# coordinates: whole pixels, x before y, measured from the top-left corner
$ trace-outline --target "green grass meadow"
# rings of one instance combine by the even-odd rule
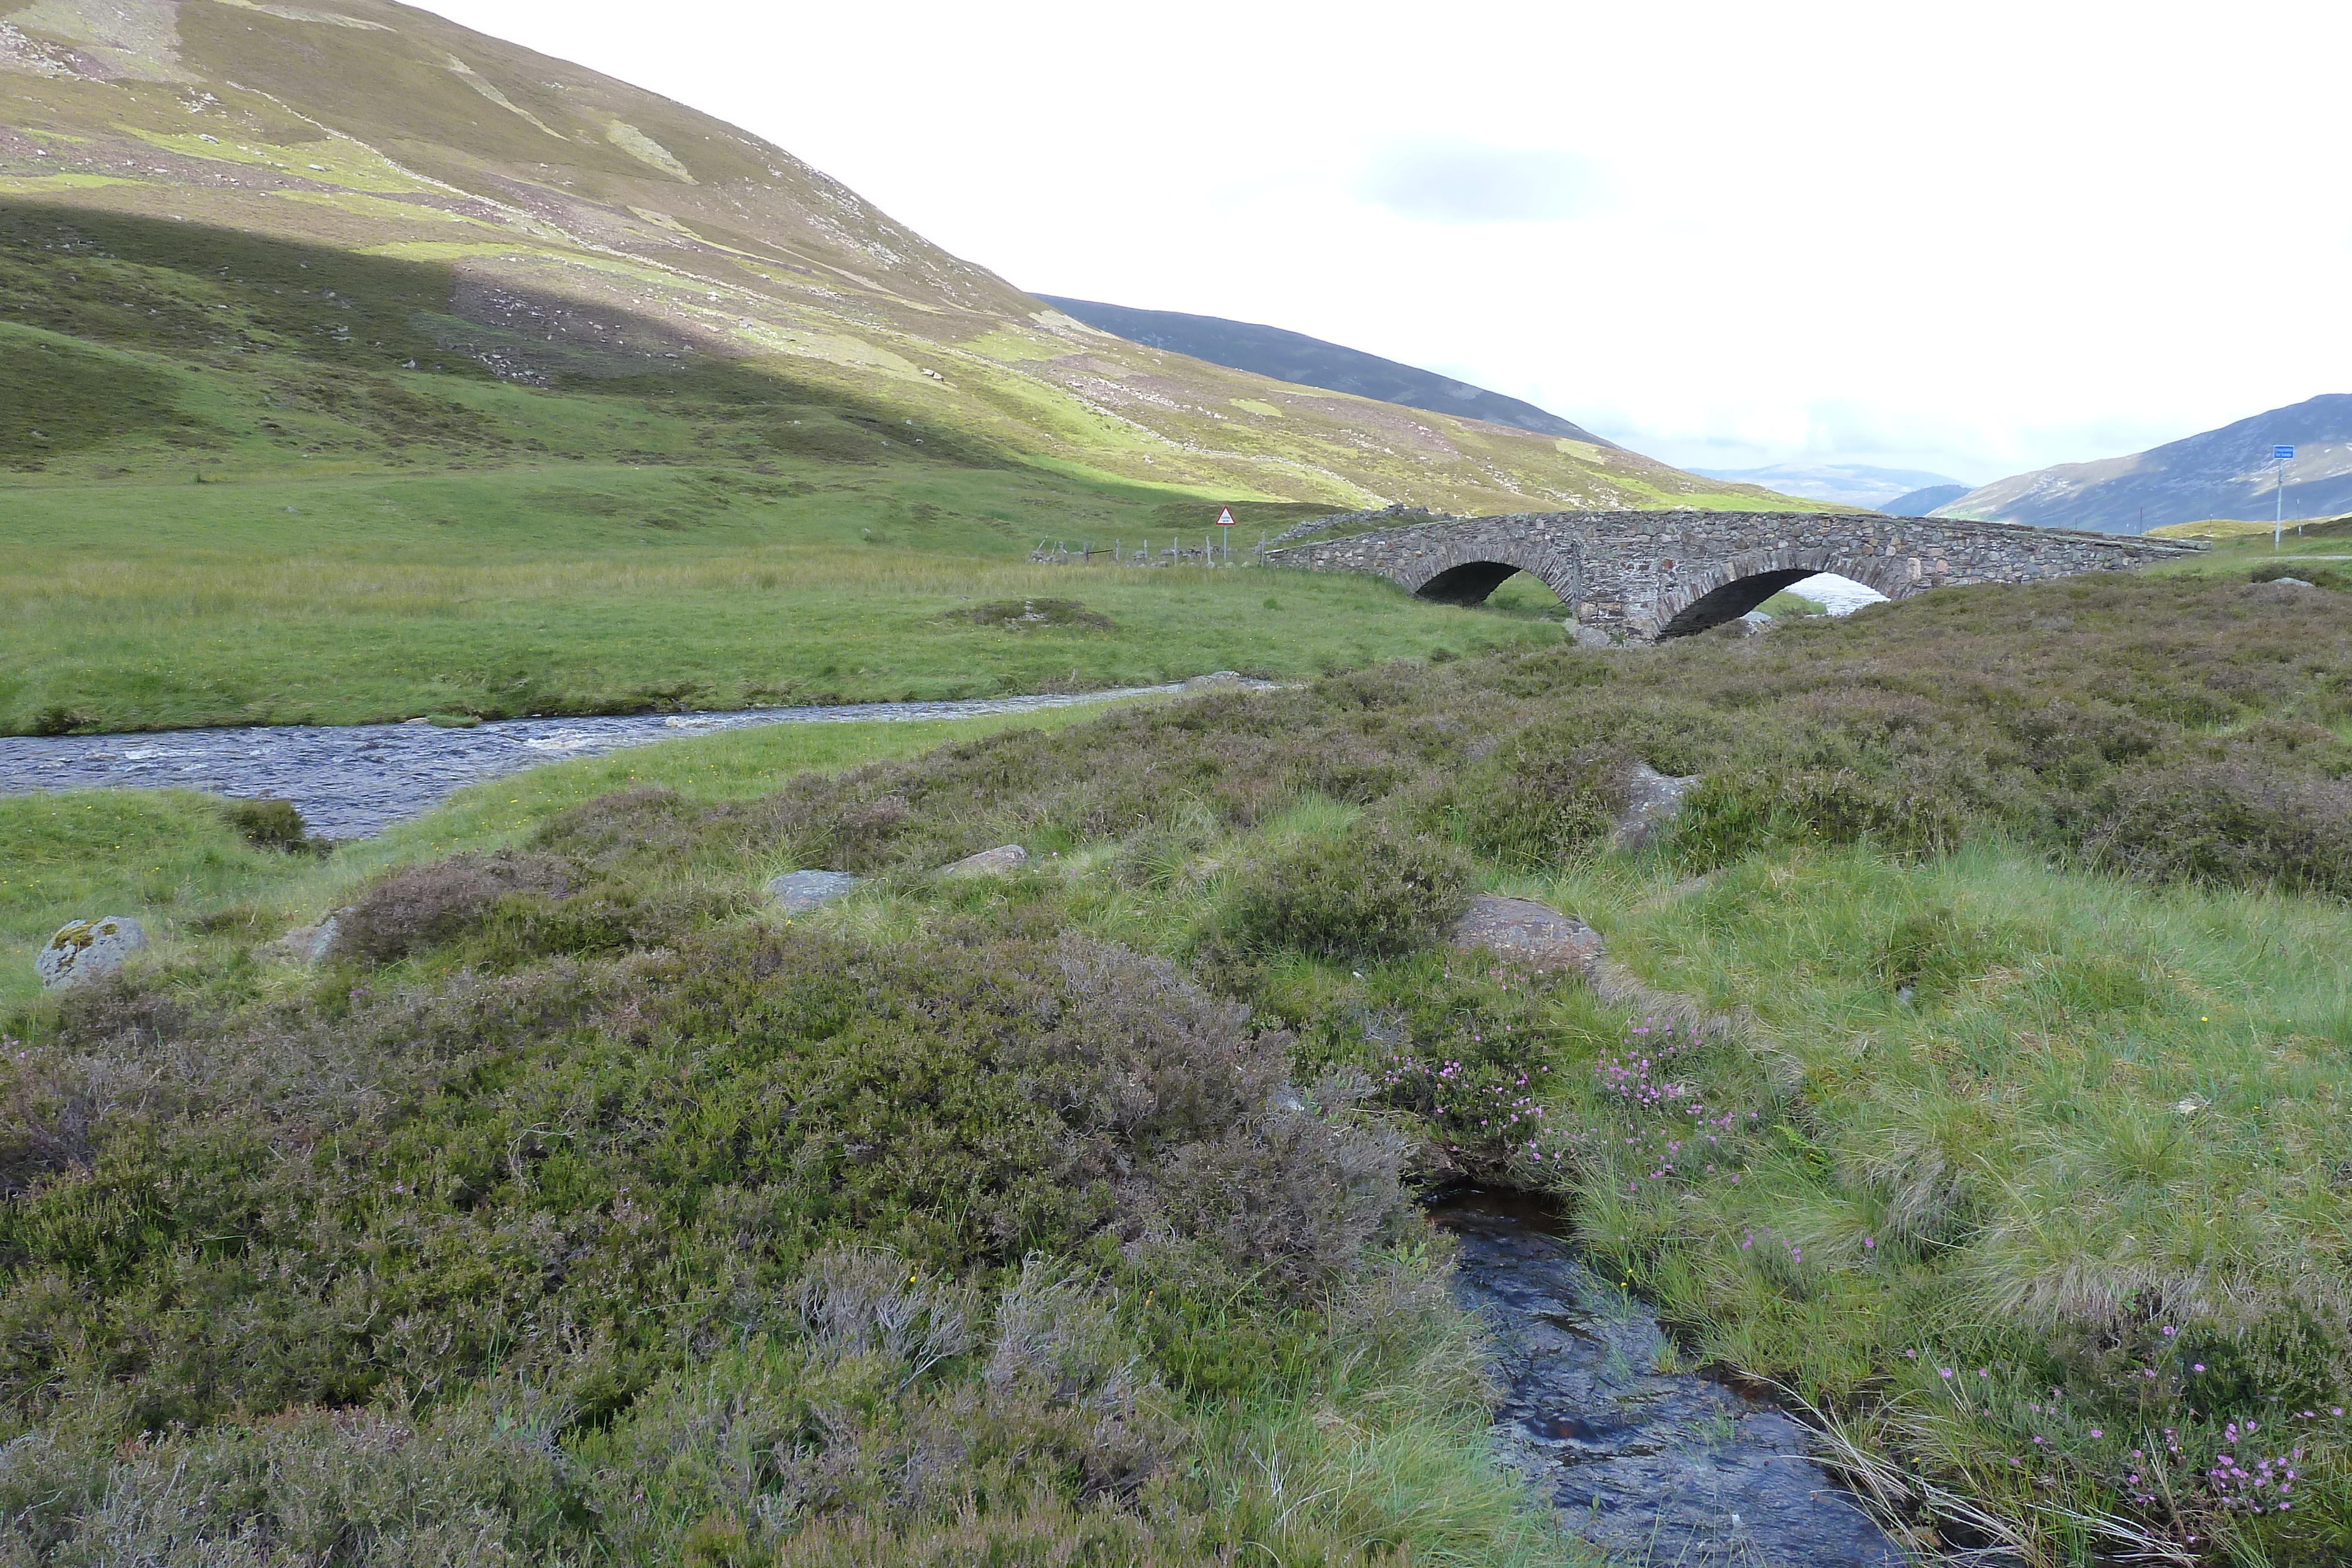
[[[18,733],[392,720],[439,713],[499,716],[948,698],[1156,684],[1225,668],[1286,679],[1391,658],[1526,644],[1559,634],[1520,609],[1464,615],[1371,580],[1223,569],[1033,566],[1027,558],[1042,538],[1168,549],[1165,496],[1109,496],[1045,476],[949,467],[829,479],[821,486],[728,472],[584,465],[542,471],[156,486],[39,486],[0,491],[12,524],[0,542],[0,617],[13,657],[0,678],[0,727]],[[1110,624],[1015,629],[971,622],[975,606],[1047,597],[1077,601]]]

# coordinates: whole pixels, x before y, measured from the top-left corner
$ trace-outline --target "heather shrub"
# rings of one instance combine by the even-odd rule
[[[332,955],[385,963],[465,934],[502,900],[511,896],[560,897],[574,885],[574,875],[564,863],[548,856],[502,852],[489,855],[463,854],[443,862],[396,871],[368,888],[342,917]]]
[[[1134,1375],[1130,1356],[1056,1382],[1032,1375],[992,1379],[977,1360],[923,1364],[877,1347],[846,1354],[841,1347],[765,1339],[721,1351],[696,1366],[673,1372],[640,1396],[622,1420],[579,1443],[576,1451],[604,1539],[627,1561],[761,1561],[814,1524],[846,1518],[885,1527],[915,1528],[951,1519],[979,1500],[1126,1498],[1163,1464],[1175,1428],[1154,1408],[1155,1390]]]
[[[1032,1563],[1070,1568],[1210,1568],[1231,1560],[1215,1532],[1200,1517],[1181,1516],[1148,1521],[1101,1504],[1082,1508],[1049,1498],[989,1510],[971,1502],[946,1520],[903,1525],[859,1518],[819,1521],[786,1542],[772,1561],[777,1568],[1024,1568]],[[1351,1556],[1343,1561],[1385,1563]]]
[[[89,1075],[45,1060],[5,1072],[0,1097],[0,1199],[13,1198],[53,1175],[89,1168],[95,1152],[91,1135],[102,1109]]]
[[[537,849],[584,866],[622,865],[683,852],[697,835],[707,813],[691,806],[675,791],[661,787],[644,787],[604,796],[557,814],[540,826],[532,842]]]
[[[2240,758],[2142,770],[2121,776],[2105,791],[2104,809],[2084,837],[2092,862],[2153,882],[2185,881],[2239,886],[2269,884],[2342,897],[2352,896],[2352,785],[2339,779],[2285,777]]]
[[[1388,709],[1412,709],[1424,707],[1441,696],[1445,685],[1429,667],[1416,661],[1402,660],[1369,668],[1327,674],[1314,685],[1316,699],[1339,712],[1350,714]]]
[[[740,887],[691,883],[646,890],[624,883],[604,883],[558,900],[542,897],[500,897],[478,920],[465,954],[494,967],[509,968],[546,956],[563,956],[584,958],[672,946],[700,926],[748,907],[750,897]]]
[[[0,1447],[0,1561],[69,1564],[137,1563],[178,1568],[339,1562],[373,1568],[441,1568],[535,1563],[583,1543],[579,1505],[556,1439],[571,1413],[520,1388],[488,1393],[420,1424],[368,1410],[299,1411],[266,1422],[144,1436],[121,1432],[119,1411],[82,1408]]]
[[[1410,1142],[1392,1129],[1343,1116],[1370,1088],[1360,1073],[1329,1077],[1303,1095],[1290,1093],[1213,1139],[1200,1140],[1173,1150],[1149,1186],[1132,1187],[1121,1207],[1140,1239],[1188,1238],[1213,1249],[1237,1271],[1259,1271],[1271,1284],[1293,1293],[1343,1275],[1369,1243],[1398,1232],[1405,1213],[1401,1176]]]
[[[1339,961],[1398,956],[1435,941],[1468,904],[1468,864],[1459,852],[1429,837],[1410,835],[1381,823],[1364,823],[1342,835],[1312,835],[1276,848],[1239,874],[1223,912],[1223,927],[1244,948],[1293,950]]]
[[[1465,770],[1459,782],[1442,798],[1437,811],[1475,852],[1512,866],[1537,867],[1555,863],[1591,849],[1605,840],[1625,801],[1624,780],[1633,760],[1616,743],[1561,743],[1566,737],[1549,733],[1517,736],[1489,759]]]
[[[2101,702],[2061,698],[2005,715],[2000,727],[2020,749],[2020,759],[2044,787],[2072,793],[2095,782],[2113,765],[2134,762],[2158,749],[2164,737],[2160,728],[2147,719]]]
[[[1287,1093],[1286,1037],[1254,1029],[1248,1009],[1206,996],[1162,963],[1084,941],[863,947],[806,933],[717,927],[687,934],[673,950],[601,964],[558,963],[504,979],[467,972],[381,997],[330,986],[316,1004],[195,1023],[193,1041],[115,1031],[106,1057],[16,1061],[15,1197],[0,1204],[0,1397],[36,1408],[68,1364],[121,1384],[141,1427],[217,1420],[226,1412],[362,1403],[393,1390],[428,1406],[498,1365],[541,1380],[586,1411],[611,1410],[726,1321],[849,1341],[916,1314],[946,1343],[946,1309],[915,1308],[844,1264],[805,1297],[803,1260],[824,1247],[892,1248],[918,1270],[990,1269],[1098,1244],[1202,1249],[1265,1291],[1303,1296],[1349,1270],[1360,1245],[1406,1213],[1393,1139],[1356,1116],[1348,1095]],[[154,1312],[157,1298],[204,1302],[201,1312]],[[236,1250],[192,1247],[236,1228]]]

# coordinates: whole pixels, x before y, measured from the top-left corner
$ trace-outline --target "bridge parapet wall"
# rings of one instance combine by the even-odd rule
[[[1894,518],[1867,514],[1676,511],[1531,513],[1484,517],[1452,517],[1268,551],[1267,563],[1307,570],[1373,572],[1428,597],[1476,603],[1514,569],[1535,574],[1563,599],[1585,625],[1643,641],[1693,632],[1744,613],[1782,586],[1816,572],[1835,572],[1897,599],[1932,588],[1994,582],[2024,582],[2138,566],[2198,553],[2203,547],[2183,541],[1931,518]]]

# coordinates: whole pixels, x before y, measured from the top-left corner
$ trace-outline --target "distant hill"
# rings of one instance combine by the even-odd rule
[[[1940,510],[1948,517],[2134,533],[2162,526],[2210,519],[2269,520],[2279,506],[2273,446],[2294,444],[2297,455],[2287,467],[2284,510],[2287,518],[2333,517],[2352,509],[2352,394],[2326,394],[2127,456],[2057,466],[2006,478],[1970,492]]]
[[[331,362],[342,382],[305,396],[367,425],[345,456],[395,444],[414,460],[467,420],[459,382],[485,380],[604,398],[657,396],[719,373],[853,412],[858,442],[1159,487],[1181,496],[1359,507],[1400,501],[1458,511],[1784,505],[1755,488],[1698,478],[1578,431],[1492,423],[1500,402],[1440,413],[1277,380],[1131,342],[1086,323],[937,246],[788,152],[688,107],[386,0],[44,0],[12,7],[0,32],[0,443],[59,479],[127,473],[128,442],[99,427],[146,408],[142,461],[166,466],[220,440],[232,412],[281,407],[295,360]],[[200,407],[96,392],[89,419],[63,434],[38,413],[60,375],[93,386],[114,372],[89,356],[101,341],[176,387],[183,373],[228,377],[238,386]],[[221,291],[242,289],[285,318],[223,317]],[[327,268],[286,248],[314,246],[352,261],[331,286],[302,280]],[[811,442],[818,427],[784,420],[775,439]],[[262,292],[256,244],[284,262]]]
[[[1899,517],[1926,517],[1968,494],[1970,487],[1964,484],[1952,483],[1924,487],[1897,497],[1874,508],[1886,515]]]
[[[1786,464],[1738,471],[1696,469],[1691,471],[1714,479],[1757,485],[1784,494],[1871,509],[1883,509],[1882,503],[1891,502],[1924,487],[1957,485],[1949,476],[1921,471],[1888,469],[1859,465]]]
[[[1283,381],[1423,410],[1483,420],[1618,451],[1614,444],[1536,405],[1421,369],[1279,328],[1171,311],[1152,310],[1041,294],[1035,296],[1082,322],[1134,342]]]

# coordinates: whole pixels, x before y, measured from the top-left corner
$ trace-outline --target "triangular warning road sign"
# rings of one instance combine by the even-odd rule
[[[1216,526],[1223,528],[1230,528],[1235,526],[1235,521],[1229,507],[1222,509]]]

